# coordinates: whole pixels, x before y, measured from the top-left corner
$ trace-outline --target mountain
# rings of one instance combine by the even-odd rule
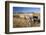
[[[36,13],[36,12],[15,12],[12,14],[27,14]],[[37,13],[38,13],[39,12],[37,12]]]

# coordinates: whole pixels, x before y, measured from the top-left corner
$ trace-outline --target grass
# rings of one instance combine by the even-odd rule
[[[26,19],[25,17],[21,18],[23,17],[20,17],[20,15],[14,15],[13,18],[13,28],[24,27],[35,27],[40,26],[40,23],[38,23],[37,20],[35,24],[31,19]]]

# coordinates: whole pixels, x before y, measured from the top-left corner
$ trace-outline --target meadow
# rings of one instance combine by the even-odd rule
[[[27,14],[28,15],[20,14],[22,15],[19,14],[15,14],[17,15],[13,15],[13,28],[17,28],[24,27],[39,27],[40,26],[40,22],[38,22],[38,18],[36,21],[32,20],[32,16]],[[31,17],[30,18],[30,16],[31,16]]]

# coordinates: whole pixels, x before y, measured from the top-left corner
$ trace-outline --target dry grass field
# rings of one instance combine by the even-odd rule
[[[32,19],[24,17],[20,17],[20,15],[14,15],[13,18],[13,28],[17,28],[24,27],[39,27],[40,25],[41,24],[36,21],[35,24],[33,20],[32,22]]]

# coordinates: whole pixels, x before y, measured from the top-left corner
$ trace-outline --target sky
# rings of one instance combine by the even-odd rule
[[[13,13],[14,13],[18,12],[16,13],[21,12],[26,13],[30,12],[34,12],[38,13],[36,12],[40,13],[40,8],[32,7],[13,7]]]

